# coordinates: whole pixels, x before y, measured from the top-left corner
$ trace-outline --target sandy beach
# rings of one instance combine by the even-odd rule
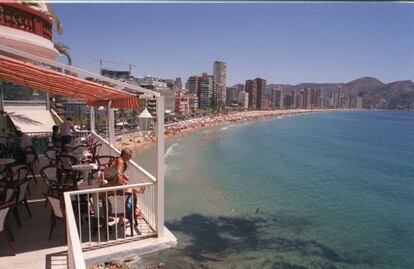
[[[342,111],[357,111],[354,109],[294,109],[290,110],[274,110],[252,111],[235,112],[227,114],[222,114],[215,116],[210,116],[202,117],[165,125],[165,138],[170,139],[205,128],[209,128],[221,125],[231,124],[263,119],[273,117],[283,117],[311,113],[325,112]],[[142,132],[135,132],[116,137],[116,148],[126,148],[130,149],[135,153],[146,149],[155,144],[155,138],[153,134],[145,134]]]

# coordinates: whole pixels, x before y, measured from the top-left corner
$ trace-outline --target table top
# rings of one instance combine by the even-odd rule
[[[15,159],[11,158],[0,158],[0,165],[5,165],[10,164],[15,162]]]
[[[98,181],[99,180],[92,180],[91,185],[88,184],[88,181],[79,181],[78,184],[78,190],[85,190],[89,189],[98,188],[100,187],[100,185]]]
[[[82,171],[86,170],[86,171],[94,169],[97,169],[98,168],[98,164],[94,163],[89,163],[85,164],[80,164],[72,165],[72,169],[76,170],[80,170]]]

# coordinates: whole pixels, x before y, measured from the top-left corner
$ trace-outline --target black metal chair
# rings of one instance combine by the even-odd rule
[[[58,181],[60,184],[68,181],[72,181],[74,185],[75,186],[77,182],[81,177],[81,173],[72,169],[72,165],[74,165],[79,164],[79,160],[74,156],[67,154],[57,155],[57,165],[55,165],[59,168],[58,173]]]
[[[29,172],[37,185],[38,184],[37,181],[35,173],[35,170],[39,163],[39,161],[38,157],[36,153],[32,151],[27,151],[26,154],[26,166]]]
[[[58,180],[58,175],[61,174],[58,167],[49,165],[50,166],[43,167],[40,173],[44,183],[48,188],[46,194],[45,193],[46,196],[50,195],[59,197],[62,193],[66,191],[75,190],[72,184],[60,184]],[[45,206],[47,206],[47,199],[45,202]]]
[[[110,165],[116,157],[115,156],[107,155],[102,155],[104,156],[99,156],[95,158],[98,164],[98,170],[102,171]]]
[[[18,224],[18,226],[21,226],[21,222],[19,213],[18,208],[18,206],[24,204],[30,218],[32,217],[31,211],[27,200],[27,188],[30,181],[30,180],[26,178],[26,179],[19,181],[16,183],[11,183],[13,184],[7,187],[8,188],[13,188],[15,191],[15,199],[16,197],[15,204],[16,205],[13,209],[13,213]]]
[[[90,151],[92,155],[92,158],[95,159],[97,158],[100,152],[100,150],[102,146],[102,144],[101,143],[97,143],[95,144],[91,147]]]
[[[5,203],[7,204],[0,205],[0,233],[5,233],[6,237],[10,250],[13,255],[16,253],[14,245],[12,241],[14,241],[14,238],[10,228],[8,224],[7,219],[8,214],[13,207],[14,207],[14,203]]]
[[[57,161],[57,157],[60,153],[60,152],[57,148],[49,147],[45,152],[44,154],[48,160],[50,165],[56,165]]]
[[[49,236],[48,239],[50,240],[52,236],[53,231],[56,225],[56,221],[61,219],[64,223],[64,230],[65,228],[64,236],[65,236],[64,240],[65,244],[67,240],[66,237],[66,221],[64,212],[64,208],[62,199],[58,197],[49,195],[46,195],[47,202],[48,200],[51,205],[52,209],[51,219],[52,221],[50,228]]]

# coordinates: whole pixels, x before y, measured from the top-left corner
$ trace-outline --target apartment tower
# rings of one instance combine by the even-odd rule
[[[213,98],[215,98],[216,99],[218,103],[225,103],[226,101],[226,66],[225,62],[217,60],[215,60],[213,66],[213,78],[214,76],[213,82],[214,86],[213,87]]]

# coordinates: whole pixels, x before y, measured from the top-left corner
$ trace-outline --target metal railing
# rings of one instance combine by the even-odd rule
[[[126,172],[126,175],[130,178],[130,182],[131,184],[138,183],[156,182],[156,178],[135,162],[131,159],[128,163],[128,168]],[[100,155],[107,155],[118,156],[120,155],[120,151],[116,148],[112,146],[104,139],[100,136],[94,132],[91,132],[91,134],[98,142],[102,144],[102,146],[99,152]]]
[[[158,236],[157,226],[156,193],[156,178],[132,161],[129,161],[126,174],[130,179],[128,185],[86,189],[68,192],[64,193],[67,227],[68,259],[68,263],[69,269],[82,269],[86,268],[83,256],[83,251],[94,249],[107,247],[128,242]],[[95,139],[95,142],[102,144],[98,155],[105,155],[120,156],[120,151],[111,145],[104,139],[95,133],[96,132],[89,132],[77,133],[83,137],[90,135]]]
[[[43,154],[47,149],[49,145],[49,142],[51,142],[51,137],[52,133],[50,132],[27,132],[26,134],[31,137],[32,137],[34,150],[35,150],[37,154]]]
[[[155,217],[152,213],[154,210],[154,203],[146,203],[154,198],[154,183],[140,183],[136,184],[72,191],[64,194],[69,196],[70,203],[65,203],[66,207],[71,207],[72,212],[75,212],[72,218],[76,220],[76,224],[79,241],[83,250],[99,248],[145,238],[156,236],[155,227]]]
[[[85,261],[83,256],[82,247],[78,237],[78,230],[76,224],[75,216],[71,202],[70,193],[66,193],[64,194],[66,221],[66,232],[68,249],[68,253],[67,264],[69,269],[86,269]]]
[[[129,184],[147,183],[156,184],[156,178],[136,163],[131,160],[128,163],[128,168],[125,173],[129,178]],[[154,206],[156,198],[154,194],[150,196],[144,196],[142,200],[140,200],[141,204],[139,204],[140,207],[148,210],[144,210],[146,219],[148,220],[151,226],[156,230],[156,223],[155,225],[156,217],[156,211]],[[104,155],[119,156],[121,152],[116,148],[112,146],[104,139],[94,132],[91,132],[91,134],[102,146],[99,152],[99,155]]]

